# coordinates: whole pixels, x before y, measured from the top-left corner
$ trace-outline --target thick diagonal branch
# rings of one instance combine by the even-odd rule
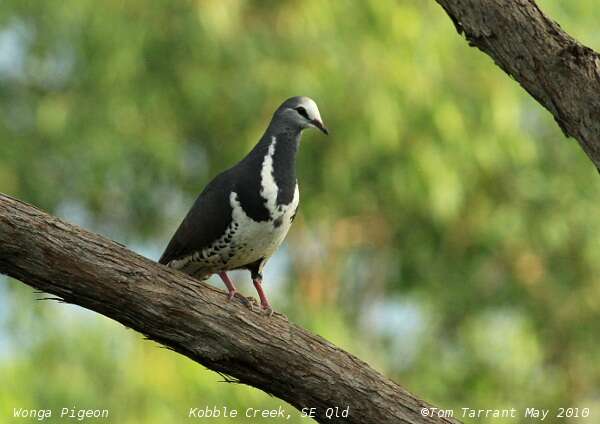
[[[583,149],[600,170],[600,57],[595,51],[583,45],[563,31],[560,26],[541,11],[534,0],[435,0],[443,7],[454,23],[459,33],[463,33],[471,45],[475,46],[490,56],[496,64],[517,81],[542,105],[550,111],[565,134],[576,138]]]
[[[55,295],[67,301],[100,313],[125,325],[213,370],[223,373],[285,400],[297,408],[316,408],[319,422],[372,423],[423,423],[456,421],[421,417],[420,408],[429,406],[358,359],[321,338],[287,321],[284,316],[277,314],[270,318],[251,311],[236,300],[228,304],[224,293],[138,255],[110,240],[64,222],[24,203],[0,193],[0,272],[11,276],[35,288]],[[327,407],[351,407],[348,419],[327,419],[324,415]]]

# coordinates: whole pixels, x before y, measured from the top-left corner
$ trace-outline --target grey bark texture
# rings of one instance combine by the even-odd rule
[[[255,387],[284,400],[300,410],[305,407],[317,408],[317,421],[324,423],[442,423],[456,420],[422,416],[419,409],[430,406],[352,355],[287,320],[286,316],[276,313],[270,318],[252,311],[238,300],[227,302],[225,293],[134,253],[117,243],[56,218],[11,197],[0,194],[0,272],[15,278],[30,286],[104,315],[125,325],[215,371],[232,377],[239,382]],[[327,419],[324,414],[327,408],[350,406],[350,417]]]
[[[464,34],[469,43],[489,55],[497,65],[516,80],[529,93],[552,114],[566,136],[574,137],[600,171],[600,57],[596,52],[580,43],[568,34],[555,22],[541,11],[534,0],[435,0],[443,7],[454,23],[459,34]]]

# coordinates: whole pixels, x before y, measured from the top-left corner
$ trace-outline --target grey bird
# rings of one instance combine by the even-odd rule
[[[285,238],[296,215],[299,202],[299,192],[296,174],[296,157],[303,129],[316,128],[328,135],[316,103],[308,97],[299,96],[287,99],[275,112],[264,134],[256,145],[240,162],[216,176],[202,191],[169,243],[159,262],[202,280],[213,274],[218,274],[228,289],[229,301],[236,295],[237,289],[227,274],[230,270],[245,269],[249,271],[260,300],[261,308],[272,315],[272,308],[262,287],[263,267]]]

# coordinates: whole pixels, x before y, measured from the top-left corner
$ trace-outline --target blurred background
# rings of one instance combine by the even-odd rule
[[[591,407],[593,423],[600,418],[600,220],[600,177],[573,139],[565,139],[550,115],[487,58],[458,36],[451,21],[434,1],[103,1],[84,0],[59,2],[7,1],[0,2],[0,190],[111,238],[152,259],[157,259],[199,191],[215,174],[239,160],[256,143],[277,105],[294,94],[315,98],[332,135],[306,132],[298,159],[302,206],[286,242],[267,266],[265,288],[278,312],[345,348],[424,399],[446,408]],[[291,413],[290,423],[307,422],[292,407],[255,389],[221,382],[221,377],[106,318],[74,306],[35,300],[44,296],[11,279],[0,277],[0,422],[10,422],[13,407],[110,409],[110,423],[179,423],[192,407],[269,408],[284,405]],[[594,0],[562,1],[538,0],[539,5],[580,41],[600,51],[600,10]],[[236,273],[235,279],[244,294],[255,295],[247,273]],[[212,423],[249,422],[243,419],[212,419]]]

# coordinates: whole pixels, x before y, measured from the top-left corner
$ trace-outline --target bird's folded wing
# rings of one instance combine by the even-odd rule
[[[209,246],[224,234],[232,219],[232,210],[229,199],[230,191],[214,180],[199,196],[174,235],[158,263],[167,264],[173,260],[184,258]]]

